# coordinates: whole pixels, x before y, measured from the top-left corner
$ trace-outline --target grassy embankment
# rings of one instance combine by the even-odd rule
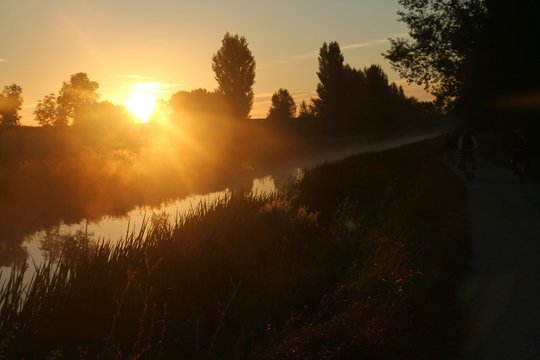
[[[16,275],[0,292],[0,358],[61,358],[159,358],[347,358],[360,355],[370,358],[451,358],[453,346],[457,344],[462,322],[458,291],[464,273],[468,250],[464,225],[464,188],[443,165],[432,141],[419,144],[377,154],[355,156],[334,164],[326,164],[307,172],[304,178],[284,193],[261,197],[236,194],[213,204],[207,204],[171,225],[158,217],[140,234],[131,235],[119,247],[81,244],[56,262],[43,267],[27,290]]]
[[[170,126],[161,124],[133,124],[129,127],[104,131],[79,127],[56,128],[52,127],[28,127],[0,128],[0,199],[0,250],[0,267],[26,260],[26,252],[20,247],[26,236],[61,223],[74,224],[85,220],[94,221],[106,216],[121,216],[138,206],[158,206],[168,200],[192,194],[203,194],[226,189],[250,189],[254,178],[273,175],[277,183],[282,184],[289,180],[284,168],[298,164],[303,160],[338,152],[360,142],[369,143],[369,138],[345,137],[338,138],[284,129],[264,121],[237,122],[209,119],[205,121],[189,123],[193,126]],[[390,134],[373,140],[393,139]]]

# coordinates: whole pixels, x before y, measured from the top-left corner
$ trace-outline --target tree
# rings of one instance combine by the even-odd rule
[[[533,93],[539,90],[540,74],[537,57],[534,56],[534,46],[538,41],[537,15],[540,11],[540,3],[536,0],[525,0],[518,2],[498,0],[400,0],[399,2],[406,10],[398,13],[401,21],[405,22],[409,29],[410,39],[391,39],[391,48],[384,54],[401,76],[412,82],[422,84],[436,96],[438,105],[457,110],[462,114],[473,119],[492,119],[502,112],[495,107],[506,99],[510,99]]]
[[[319,80],[317,87],[318,98],[313,100],[318,115],[322,117],[324,124],[329,125],[330,121],[335,122],[341,122],[344,114],[343,103],[344,95],[344,71],[345,73],[344,58],[337,42],[332,42],[328,44],[325,42],[321,48],[319,54],[319,68],[317,73]]]
[[[5,86],[3,90],[0,94],[0,125],[20,125],[20,116],[17,112],[21,110],[21,107],[23,102],[22,93],[22,88],[15,84],[11,84],[13,85]]]
[[[364,70],[365,79],[368,92],[373,96],[379,97],[383,97],[387,95],[389,91],[389,86],[388,77],[379,65],[372,65]]]
[[[99,86],[97,82],[90,81],[87,74],[82,72],[71,75],[70,82],[64,82],[57,98],[57,116],[56,125],[66,125],[76,123],[78,117],[80,117],[85,107],[95,104],[99,97],[97,90]]]
[[[267,116],[267,119],[272,120],[283,121],[293,119],[296,113],[296,104],[294,100],[287,89],[280,88],[276,93],[274,93],[271,99],[272,103]]]
[[[308,104],[307,104],[305,100],[302,100],[299,107],[299,111],[298,118],[301,119],[314,119],[316,116],[315,108],[313,104],[312,103]]]
[[[486,22],[487,11],[483,0],[399,0],[398,2],[407,10],[398,12],[401,21],[408,24],[410,39],[400,38],[390,39],[391,47],[384,55],[390,61],[393,68],[399,72],[400,76],[412,82],[422,85],[435,96],[440,105],[446,107],[459,97],[465,74],[465,66],[473,51],[479,35]]]
[[[34,111],[35,120],[42,126],[52,126],[59,125],[58,120],[58,108],[55,94],[51,93],[38,102]]]
[[[254,95],[252,89],[255,77],[255,60],[249,48],[245,37],[226,33],[222,41],[222,47],[212,56],[212,68],[215,73],[215,78],[219,85],[217,92],[223,95],[230,105],[233,116],[242,119],[247,119],[252,108]]]
[[[227,111],[222,95],[218,93],[209,91],[202,88],[189,91],[179,91],[172,96],[170,100],[170,105],[173,111],[177,113],[189,113],[189,117],[199,117],[207,115],[219,115]]]

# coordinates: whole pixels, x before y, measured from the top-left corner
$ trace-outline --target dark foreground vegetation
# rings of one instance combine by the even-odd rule
[[[355,156],[334,164],[326,164],[309,171],[286,191],[268,196],[245,195],[239,192],[217,202],[205,205],[172,223],[157,215],[140,234],[133,234],[116,246],[79,241],[65,250],[63,255],[40,268],[32,282],[26,286],[22,279],[24,268],[17,270],[0,291],[0,358],[292,358],[347,358],[362,356],[366,358],[449,358],[458,342],[462,324],[458,292],[468,254],[464,225],[464,189],[441,162],[435,142],[426,142],[378,154]]]

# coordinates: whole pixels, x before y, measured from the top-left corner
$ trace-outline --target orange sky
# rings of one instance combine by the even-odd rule
[[[72,73],[86,72],[90,78],[100,84],[101,99],[124,104],[132,94],[132,86],[138,83],[154,83],[156,97],[166,99],[176,91],[203,88],[211,90],[217,87],[211,67],[211,56],[219,49],[224,32],[237,33],[246,37],[257,63],[254,106],[251,117],[264,117],[269,107],[271,94],[281,88],[287,88],[298,102],[315,96],[318,50],[323,42],[339,41],[347,63],[360,68],[376,63],[381,65],[392,80],[405,87],[406,94],[427,100],[427,95],[417,86],[411,87],[397,77],[381,54],[390,46],[386,38],[405,34],[407,30],[403,24],[398,22],[396,12],[400,8],[395,1],[358,0],[323,1],[319,0],[274,1],[270,2],[201,0],[196,2],[169,0],[140,1],[136,0],[49,0],[17,0],[3,4],[0,17],[0,86],[18,83],[23,89],[23,124],[34,125],[32,112],[37,101],[47,94],[58,91],[63,81],[67,81]]]

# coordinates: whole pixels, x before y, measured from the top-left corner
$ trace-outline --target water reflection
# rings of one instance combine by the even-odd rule
[[[96,188],[90,180],[78,178],[65,181],[49,174],[42,176],[39,180],[24,178],[25,170],[8,177],[0,178],[4,191],[0,197],[0,267],[4,278],[9,275],[11,267],[17,263],[41,264],[46,258],[57,256],[63,243],[72,246],[85,246],[97,241],[117,241],[125,237],[127,233],[139,231],[144,219],[155,213],[163,213],[171,219],[196,207],[203,201],[211,202],[233,191],[264,193],[283,187],[302,176],[302,170],[323,162],[339,159],[354,153],[377,151],[417,141],[430,135],[408,137],[391,141],[352,146],[302,157],[284,158],[280,163],[269,166],[247,164],[227,171],[209,170],[203,174],[191,174],[192,183],[188,186],[179,180],[178,171],[165,169],[149,181],[132,181],[118,184],[108,184]],[[46,164],[53,167],[48,172],[54,174],[54,165]],[[151,185],[156,187],[140,191]],[[205,195],[189,195],[200,192]],[[198,184],[196,179],[205,179]]]
[[[61,223],[33,233],[24,237],[21,245],[8,249],[3,248],[1,253],[4,259],[0,284],[9,276],[13,264],[26,262],[30,265],[30,274],[34,265],[38,266],[48,259],[55,260],[61,253],[68,253],[80,247],[91,246],[99,242],[117,242],[125,238],[130,233],[138,233],[146,221],[152,217],[158,215],[172,220],[198,208],[201,203],[210,203],[229,195],[232,190],[227,189],[203,195],[194,195],[179,199],[170,200],[154,207],[148,206],[138,207],[122,216],[106,216],[96,221],[91,222],[86,219],[78,223],[72,224]],[[275,191],[274,179],[270,176],[253,179],[251,189],[246,190],[256,194],[261,194]],[[296,174],[301,170],[297,169],[291,175]],[[2,243],[6,248],[6,244]]]

